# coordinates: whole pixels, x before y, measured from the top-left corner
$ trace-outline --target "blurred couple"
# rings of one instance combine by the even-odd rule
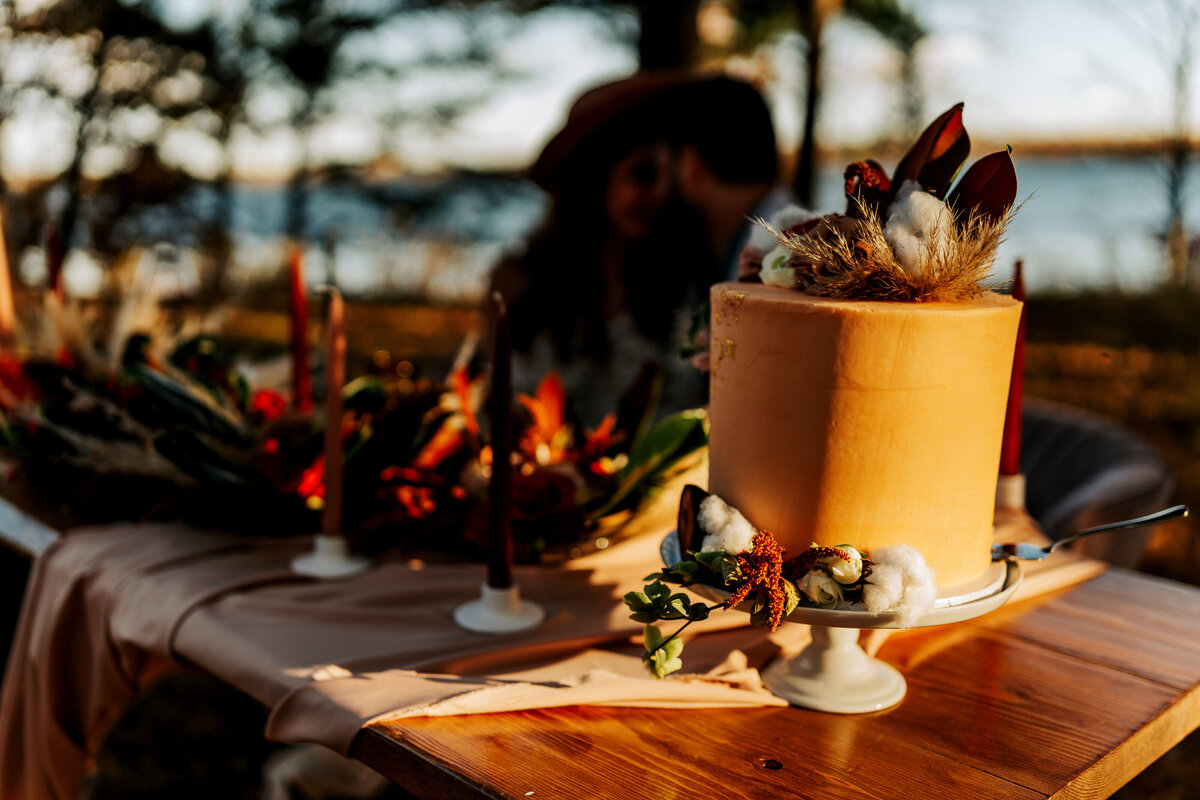
[[[760,93],[751,85],[729,77],[643,72],[587,90],[574,104],[562,129],[551,139],[531,169],[532,178],[551,196],[550,211],[542,226],[531,236],[523,254],[500,263],[492,274],[492,290],[500,292],[508,304],[514,351],[514,385],[527,393],[550,368],[561,372],[572,408],[583,423],[592,425],[617,406],[618,399],[647,365],[663,374],[660,414],[705,404],[708,379],[679,355],[694,312],[705,302],[710,284],[736,278],[738,253],[750,230],[749,218],[769,216],[792,199],[778,182],[778,153],[770,112]]]

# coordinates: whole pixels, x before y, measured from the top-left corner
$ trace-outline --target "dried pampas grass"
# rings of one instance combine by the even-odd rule
[[[992,220],[976,214],[953,226],[946,241],[935,231],[923,245],[919,269],[909,272],[902,267],[885,237],[882,223],[875,209],[863,208],[861,219],[837,216],[825,218],[806,234],[777,230],[764,220],[758,220],[790,254],[787,265],[794,273],[797,289],[810,295],[843,300],[918,302],[962,302],[997,287],[985,283],[994,263],[996,251],[1016,210],[1014,205],[1001,219]]]

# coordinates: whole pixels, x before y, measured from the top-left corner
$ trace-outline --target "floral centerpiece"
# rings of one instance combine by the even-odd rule
[[[40,510],[71,505],[63,524],[139,519],[180,519],[251,535],[289,535],[317,531],[324,495],[323,415],[299,412],[293,397],[272,387],[253,387],[235,352],[211,335],[169,336],[161,326],[131,323],[102,338],[82,324],[82,313],[52,297],[17,351],[0,356],[0,448],[25,479]],[[492,453],[479,414],[488,400],[488,375],[471,368],[469,357],[443,381],[367,375],[352,380],[343,388],[344,532],[357,547],[374,552],[393,547],[460,558],[482,558],[486,551],[486,505]],[[617,524],[656,491],[662,480],[706,443],[704,413],[686,411],[653,424],[653,386],[631,386],[631,401],[591,431],[573,425],[561,379],[549,373],[533,395],[520,397],[513,510],[518,559],[533,563],[588,550],[616,534]]]
[[[611,413],[590,431],[572,422],[561,377],[551,371],[540,382],[533,395],[519,395],[514,454],[512,524],[518,561],[548,561],[606,545],[619,535],[620,526],[644,500],[656,494],[663,481],[707,443],[703,411],[683,411],[652,424],[654,404],[623,403],[624,414]],[[461,532],[454,545],[462,553],[482,558],[491,539],[487,526],[487,487],[492,468],[492,452],[480,413],[487,398],[487,379],[456,367],[436,404],[424,414],[420,427],[401,449],[389,437],[347,453],[347,473],[377,475],[360,485],[372,487],[373,497],[363,499],[373,514],[364,524],[376,537],[395,538],[411,550],[437,550],[449,520]],[[628,397],[653,396],[640,387],[632,387]]]
[[[919,551],[903,545],[880,548],[868,556],[849,543],[831,547],[814,544],[790,559],[771,533],[755,528],[738,510],[698,487],[689,485],[682,494],[677,532],[682,556],[678,562],[646,578],[651,581],[642,591],[628,592],[623,599],[634,621],[645,623],[643,660],[655,676],[660,678],[681,668],[682,640],[677,637],[689,624],[706,619],[712,611],[739,608],[748,612],[753,625],[774,630],[800,605],[824,609],[855,609],[875,613],[892,612],[901,625],[910,625],[932,606],[936,593],[933,577]],[[671,592],[668,583],[681,586],[705,585],[728,593],[728,598],[714,606],[692,600],[688,594]],[[681,627],[666,636],[656,622],[683,621]]]

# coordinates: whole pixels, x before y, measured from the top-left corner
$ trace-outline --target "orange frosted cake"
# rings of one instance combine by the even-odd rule
[[[890,175],[874,160],[855,162],[845,171],[846,212],[820,215],[795,207],[783,208],[756,228],[739,254],[738,282],[717,284],[710,292],[709,352],[699,360],[710,368],[709,489],[688,485],[682,492],[675,538],[679,554],[644,589],[624,596],[633,620],[646,623],[644,660],[659,677],[680,667],[681,639],[658,630],[656,620],[704,620],[711,609],[669,589],[668,584],[717,588],[722,608],[745,608],[753,624],[774,629],[799,607],[863,612],[887,626],[917,627],[939,603],[967,602],[997,589],[997,570],[989,569],[993,514],[1012,366],[1022,308],[1019,302],[988,287],[997,247],[1010,220],[1017,179],[1008,150],[984,156],[958,177],[970,149],[959,103],[930,124]]]
[[[941,590],[976,579],[988,567],[997,470],[1020,303],[992,292],[957,302],[904,303],[832,300],[761,284],[725,283],[712,288],[709,489],[747,517],[758,528],[770,531],[790,555],[815,543],[829,547],[848,542],[866,552],[886,545],[907,544],[922,552]]]

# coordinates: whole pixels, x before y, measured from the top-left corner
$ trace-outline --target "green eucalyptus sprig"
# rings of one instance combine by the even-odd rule
[[[727,608],[727,603],[712,605],[694,601],[685,593],[671,591],[667,584],[688,585],[696,583],[722,587],[730,587],[739,583],[744,576],[736,559],[721,551],[688,552],[684,559],[673,566],[647,576],[644,580],[651,581],[641,592],[631,591],[624,596],[624,601],[631,611],[631,619],[645,624],[643,631],[644,652],[642,659],[655,677],[661,678],[682,668],[681,657],[684,642],[678,637],[690,624],[707,619],[711,611]],[[667,636],[654,622],[680,621],[684,623]]]

